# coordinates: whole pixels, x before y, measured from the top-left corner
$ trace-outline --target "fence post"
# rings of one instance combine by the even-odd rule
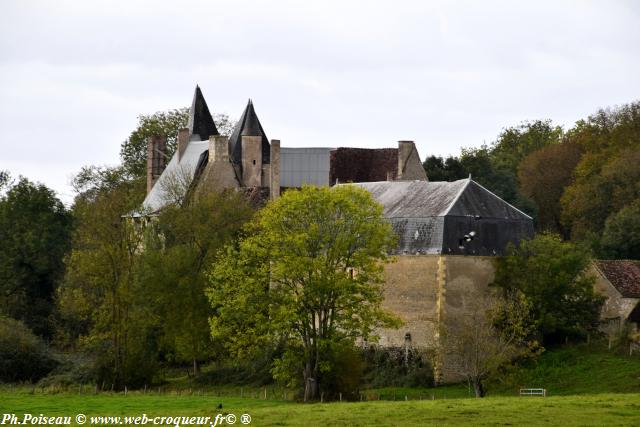
[[[342,394],[340,391],[339,396],[339,401],[342,401]]]
[[[323,397],[324,393],[322,391],[321,393],[321,403],[323,403]]]

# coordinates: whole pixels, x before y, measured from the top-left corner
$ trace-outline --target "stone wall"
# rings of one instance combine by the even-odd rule
[[[441,353],[441,335],[454,326],[468,313],[476,299],[488,291],[488,286],[494,279],[495,270],[492,257],[421,255],[403,255],[396,257],[397,261],[385,266],[384,308],[400,317],[405,324],[396,330],[380,330],[380,345],[387,347],[400,347],[404,345],[406,333],[410,334],[412,347],[428,351],[439,355],[439,360],[433,362],[436,368],[435,377],[440,382],[448,382],[460,380],[453,366],[455,362]]]

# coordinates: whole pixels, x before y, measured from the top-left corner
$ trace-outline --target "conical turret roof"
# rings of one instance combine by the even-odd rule
[[[230,138],[229,143],[232,163],[241,164],[242,156],[242,147],[241,140],[242,136],[258,136],[262,137],[262,163],[266,164],[270,163],[270,145],[256,113],[251,99],[250,99]]]
[[[188,126],[191,140],[208,140],[210,136],[220,135],[216,127],[201,90],[197,85],[195,91],[193,98],[192,104],[190,109]]]

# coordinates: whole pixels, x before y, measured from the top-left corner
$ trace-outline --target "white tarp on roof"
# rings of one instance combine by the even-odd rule
[[[199,158],[202,153],[208,149],[208,141],[190,141],[179,162],[177,152],[174,154],[169,163],[151,190],[147,195],[143,203],[143,210],[148,213],[152,213],[156,212],[166,205],[175,201],[172,188],[188,186],[192,181]]]

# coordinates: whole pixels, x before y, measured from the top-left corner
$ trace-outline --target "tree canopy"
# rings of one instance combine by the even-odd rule
[[[323,373],[331,370],[331,353],[344,342],[352,343],[357,339],[375,339],[375,327],[396,325],[395,319],[381,309],[382,295],[381,287],[383,263],[395,242],[395,236],[390,225],[382,216],[382,207],[376,203],[368,192],[355,186],[341,186],[332,188],[304,187],[301,191],[289,190],[261,211],[247,229],[237,248],[230,247],[212,270],[209,297],[217,313],[210,319],[213,337],[221,337],[234,354],[241,355],[270,343],[280,343],[285,349],[273,371],[276,378],[291,381],[303,377],[306,400],[317,398],[322,382]]]
[[[511,246],[507,251],[507,255],[496,259],[496,274],[493,285],[508,291],[518,290],[523,293],[531,305],[531,312],[537,329],[546,341],[552,341],[563,337],[584,335],[598,326],[602,298],[594,293],[594,278],[587,275],[587,268],[591,262],[590,253],[583,247],[567,242],[563,242],[559,236],[551,234],[538,234],[533,240],[522,241],[518,247]]]
[[[70,248],[71,240],[72,220],[71,215],[52,190],[41,184],[34,184],[22,176],[14,186],[9,185],[7,193],[0,198],[0,312],[22,321],[37,334],[50,338],[53,333],[53,299],[58,280],[62,277],[64,270],[63,258]]]

